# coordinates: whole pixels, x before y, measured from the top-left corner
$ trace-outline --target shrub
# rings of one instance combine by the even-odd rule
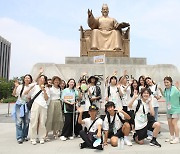
[[[2,103],[9,103],[16,102],[17,98],[15,97],[8,97],[10,98],[2,99]]]

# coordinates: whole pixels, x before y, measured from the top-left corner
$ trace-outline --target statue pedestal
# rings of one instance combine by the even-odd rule
[[[91,57],[95,56],[104,55],[107,57],[125,57],[125,55],[124,56],[123,51],[119,50],[105,50],[107,51],[103,50],[89,50],[88,52],[88,56]],[[129,55],[126,56],[127,58],[128,56]]]
[[[135,65],[144,65],[148,64],[146,62],[146,58],[137,58],[121,57],[105,57],[105,64],[120,64]],[[65,64],[94,64],[94,57],[65,57]]]

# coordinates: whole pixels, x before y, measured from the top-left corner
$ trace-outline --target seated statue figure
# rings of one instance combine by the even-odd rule
[[[103,4],[102,9],[102,16],[97,18],[94,18],[92,11],[91,9],[91,12],[88,8],[88,24],[91,29],[92,29],[91,42],[91,47],[90,45],[91,50],[122,50],[122,28],[125,28],[130,26],[129,23],[121,22],[123,23],[118,23],[115,19],[108,16],[109,10],[107,4]]]

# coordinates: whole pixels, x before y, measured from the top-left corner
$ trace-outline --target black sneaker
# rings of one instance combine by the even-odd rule
[[[134,141],[136,141],[136,138],[137,134],[135,133],[134,132],[133,137]]]
[[[26,137],[22,140],[24,141],[28,141],[30,140]]]
[[[104,148],[103,144],[101,144],[97,146],[96,149],[101,150],[105,149]]]
[[[19,139],[17,140],[18,144],[22,144],[23,143],[23,139]]]
[[[80,149],[86,148],[87,146],[85,142],[79,144]]]
[[[161,145],[155,140],[151,140],[150,143],[151,146],[161,147]]]

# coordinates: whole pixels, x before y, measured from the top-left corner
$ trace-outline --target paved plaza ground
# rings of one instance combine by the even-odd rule
[[[171,143],[166,143],[165,140],[169,135],[168,131],[168,127],[166,119],[166,115],[162,114],[159,116],[159,120],[161,124],[162,130],[161,128],[161,133],[158,137],[158,141],[162,146],[161,148],[153,147],[149,145],[149,141],[145,141],[145,145],[138,145],[134,142],[132,147],[129,147],[125,145],[123,150],[122,150],[118,148],[111,147],[110,145],[106,146],[103,151],[100,151],[92,149],[79,149],[79,144],[83,141],[79,138],[75,138],[74,140],[60,141],[59,139],[55,140],[52,139],[50,142],[45,142],[45,144],[41,145],[42,144],[32,145],[30,141],[22,143],[24,144],[19,145],[17,142],[15,138],[15,125],[12,119],[8,114],[8,105],[6,104],[0,104],[0,154],[74,154],[90,154],[94,153],[113,154],[179,154],[180,152],[180,144],[172,145],[169,144]],[[12,109],[12,103],[10,106],[10,112]],[[133,136],[128,137],[131,139],[132,137]],[[180,128],[180,121],[179,123],[178,122]]]

